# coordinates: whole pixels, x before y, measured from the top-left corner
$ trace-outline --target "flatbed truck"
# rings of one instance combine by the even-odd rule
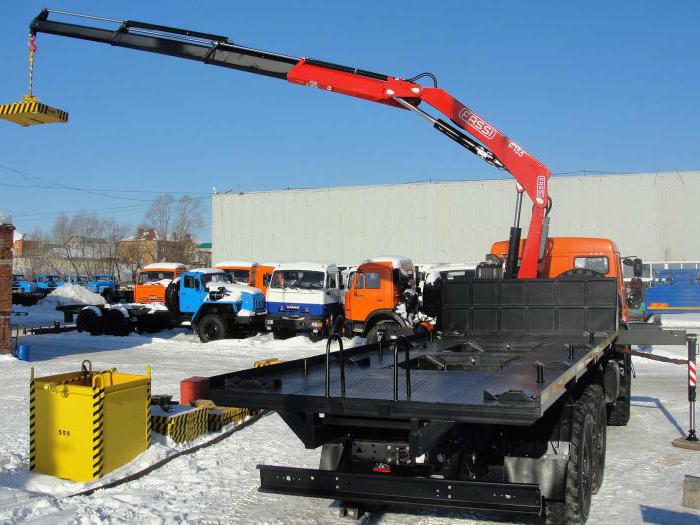
[[[348,349],[329,350],[336,336],[328,340],[329,351],[323,355],[210,377],[210,397],[217,405],[276,411],[307,448],[322,447],[318,469],[260,464],[261,492],[335,499],[353,516],[389,505],[443,507],[528,513],[543,516],[546,523],[585,523],[593,495],[600,489],[604,474],[607,425],[627,425],[630,413],[632,367],[629,344],[685,344],[683,331],[637,330],[621,321],[617,278],[570,274],[561,279],[472,279],[459,277],[442,282],[440,313],[436,331]]]
[[[685,344],[684,333],[647,328],[636,330],[628,323],[622,275],[608,275],[600,268],[567,266],[556,278],[543,273],[552,203],[547,187],[551,171],[520,145],[438,85],[436,76],[425,71],[408,79],[310,58],[290,56],[240,45],[223,36],[143,22],[44,10],[30,23],[30,35],[46,33],[186,59],[276,79],[406,110],[495,168],[505,170],[516,179],[515,216],[503,257],[476,267],[474,279],[456,278],[442,282],[436,329],[344,350],[340,334],[332,334],[323,355],[211,377],[210,396],[217,405],[276,410],[307,448],[322,447],[319,469],[261,465],[261,491],[338,499],[357,516],[361,509],[391,504],[498,510],[538,514],[550,523],[585,523],[593,496],[603,482],[607,425],[624,425],[628,422],[631,390],[630,344]],[[521,241],[520,217],[524,195],[532,202],[527,241]],[[110,28],[53,20],[54,16],[95,20]],[[609,267],[620,268],[616,250],[607,254]],[[443,115],[446,120],[424,109],[427,105]],[[330,352],[334,340],[340,345],[338,351]]]

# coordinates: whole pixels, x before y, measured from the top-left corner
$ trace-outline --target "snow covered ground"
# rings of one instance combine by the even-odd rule
[[[142,373],[147,364],[153,367],[153,392],[179,395],[179,380],[194,375],[211,375],[249,367],[254,360],[268,358],[291,359],[323,352],[324,342],[312,343],[303,336],[280,342],[266,336],[201,344],[183,328],[151,336],[95,337],[74,332],[23,337],[31,348],[31,363],[0,355],[0,523],[200,522],[216,523],[348,523],[337,518],[337,509],[328,501],[257,493],[259,474],[255,467],[259,462],[317,467],[319,450],[306,450],[276,414],[271,414],[217,444],[177,459],[140,479],[86,496],[68,498],[64,496],[94,485],[67,482],[28,472],[28,383],[30,366],[34,366],[39,376],[79,369],[82,359],[90,359],[96,369],[115,367],[120,371]],[[632,419],[628,427],[609,427],[607,463],[604,486],[594,498],[590,524],[619,523],[700,524],[700,512],[681,507],[682,482],[684,474],[700,475],[700,453],[671,447],[670,441],[681,434],[687,427],[686,367],[635,358],[636,378],[633,383]],[[508,521],[534,523],[530,517],[436,511],[426,512],[395,509],[372,517],[366,522],[396,524],[488,523]],[[134,472],[183,448],[158,439],[151,448],[130,464],[106,476],[99,484]],[[29,325],[46,324],[63,317],[46,307],[17,308],[30,314],[12,320]],[[652,348],[653,353],[685,357],[684,347]]]

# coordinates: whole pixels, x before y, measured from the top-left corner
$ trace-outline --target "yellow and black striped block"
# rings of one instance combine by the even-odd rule
[[[221,430],[226,426],[232,424],[240,424],[250,412],[246,409],[233,407],[215,407],[208,410],[208,430],[211,432],[216,432]]]
[[[162,407],[156,406],[151,406],[151,427],[153,431],[168,437],[174,441],[179,443],[193,440],[202,435],[207,433],[208,429],[208,407],[188,407],[180,405],[172,405],[171,413],[164,411]]]
[[[68,120],[68,113],[41,103],[35,97],[25,97],[24,101],[10,104],[0,105],[0,118],[20,125],[25,127],[38,124],[57,123],[66,123]]]

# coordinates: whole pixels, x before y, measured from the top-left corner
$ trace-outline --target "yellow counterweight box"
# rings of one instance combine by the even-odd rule
[[[86,360],[81,371],[37,378],[32,374],[30,389],[30,470],[80,482],[93,480],[129,462],[150,446],[151,435],[150,424],[150,369],[143,375],[124,374],[113,369],[94,373]]]
[[[25,95],[23,101],[15,103],[0,105],[0,118],[20,125],[25,127],[38,124],[57,123],[66,123],[68,120],[68,113],[59,109],[40,103],[36,98]]]

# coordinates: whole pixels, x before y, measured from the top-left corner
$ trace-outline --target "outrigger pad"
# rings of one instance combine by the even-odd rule
[[[20,125],[24,127],[40,124],[57,123],[66,123],[68,120],[68,113],[66,112],[41,103],[34,97],[25,96],[23,101],[10,104],[0,105],[0,118]]]

